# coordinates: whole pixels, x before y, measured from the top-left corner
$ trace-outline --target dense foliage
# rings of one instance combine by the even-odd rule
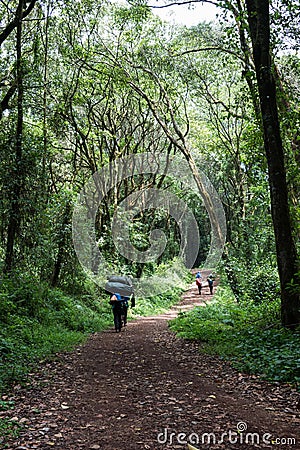
[[[67,350],[84,341],[90,333],[97,332],[112,326],[112,312],[108,301],[109,297],[101,296],[101,290],[87,282],[81,294],[69,296],[58,288],[52,289],[45,283],[38,285],[32,284],[32,279],[19,277],[13,280],[8,279],[3,283],[1,295],[0,312],[1,329],[0,334],[0,392],[11,382],[25,382],[27,374],[34,368],[37,362],[62,351]],[[175,286],[174,288],[164,292],[159,296],[148,298],[140,298],[135,308],[129,310],[129,319],[133,320],[139,315],[149,315],[165,311],[173,304],[178,301],[182,288]],[[182,273],[183,279],[189,275]]]
[[[265,379],[275,381],[290,382],[300,387],[300,334],[292,332],[281,327],[280,320],[280,308],[279,299],[264,299],[263,303],[251,300],[237,303],[231,291],[228,287],[219,287],[214,300],[205,307],[196,307],[193,311],[186,313],[181,313],[177,319],[173,320],[170,326],[180,336],[187,339],[196,339],[201,341],[203,345],[203,351],[213,354],[217,354],[231,361],[232,365],[242,372],[259,375]]]
[[[271,361],[281,359],[282,368],[273,376],[297,382],[298,372],[294,372],[289,357],[299,337],[280,329],[279,322],[267,323],[263,336],[275,345],[262,348],[253,319],[264,323],[270,310],[292,329],[299,325],[299,277],[295,265],[299,243],[299,171],[300,155],[299,122],[299,45],[296,25],[300,14],[299,1],[271,1],[269,52],[267,77],[272,83],[272,111],[278,119],[283,164],[279,169],[288,195],[276,203],[276,167],[270,163],[266,119],[271,110],[261,111],[262,101],[269,98],[260,78],[260,48],[252,48],[257,14],[248,14],[246,9],[265,2],[219,1],[220,15],[217,23],[200,23],[193,27],[177,26],[162,22],[143,1],[120,5],[114,2],[89,0],[12,0],[0,3],[0,283],[0,376],[5,381],[19,377],[28,363],[80,341],[86,334],[106,327],[110,318],[103,285],[94,285],[80,264],[74,249],[72,233],[72,216],[79,194],[91,176],[105,167],[113,167],[119,159],[149,152],[153,155],[165,155],[166,160],[180,156],[190,169],[189,186],[180,175],[181,163],[177,164],[177,177],[165,171],[133,173],[126,177],[116,173],[116,182],[99,204],[95,220],[96,241],[109,270],[138,278],[154,276],[157,284],[165,277],[165,284],[161,298],[151,296],[151,283],[138,301],[137,312],[153,311],[153,307],[167,307],[174,299],[169,286],[183,288],[186,274],[178,257],[182,236],[180,222],[161,208],[148,207],[138,211],[129,224],[129,243],[140,252],[147,252],[156,229],[164,230],[167,242],[163,253],[146,263],[119,253],[116,244],[123,241],[124,228],[115,241],[112,235],[112,225],[117,207],[127,198],[143,197],[144,190],[155,189],[177,197],[193,214],[199,230],[199,249],[194,266],[204,265],[210,246],[212,224],[216,226],[217,218],[213,207],[210,216],[204,206],[210,199],[202,185],[201,171],[209,179],[220,196],[225,211],[227,227],[226,244],[220,264],[231,290],[222,294],[222,304],[191,313],[198,320],[191,334],[203,340],[226,330],[234,343],[243,342],[243,350],[236,345],[223,354],[249,355],[249,370],[256,369],[271,378]],[[283,271],[282,249],[291,256],[288,274]],[[209,327],[204,327],[201,314],[212,314]],[[289,232],[289,245],[281,235],[282,227]],[[191,327],[185,315],[179,326]],[[278,204],[288,213],[279,215]]]

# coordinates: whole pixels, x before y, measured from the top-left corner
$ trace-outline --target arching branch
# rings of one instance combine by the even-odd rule
[[[20,9],[23,9],[23,4],[25,3],[21,0],[19,0],[18,6],[16,10],[15,15],[13,19],[4,29],[0,34],[0,47],[2,44],[8,37],[11,33],[17,26],[20,15],[19,13]],[[28,6],[21,14],[21,20],[28,16],[33,9],[37,1],[38,0],[31,0]]]

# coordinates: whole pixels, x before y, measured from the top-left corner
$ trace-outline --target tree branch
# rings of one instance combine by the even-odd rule
[[[218,2],[211,1],[209,0],[189,0],[185,1],[179,2],[174,2],[163,5],[147,5],[151,8],[156,9],[160,9],[169,7],[174,6],[189,5],[195,3],[208,3],[213,5],[217,7],[218,6],[219,6]]]
[[[0,34],[0,47],[2,44],[16,27],[18,23],[18,12],[20,8],[21,8],[23,3],[22,0],[19,0],[19,3],[15,13],[15,17],[14,18],[6,27]],[[23,12],[21,16],[21,20],[22,20],[27,16],[28,16],[34,7],[37,0],[31,0],[29,6]]]
[[[7,108],[8,110],[8,105],[9,101],[12,97],[16,91],[17,86],[16,83],[11,86],[10,87],[2,100],[0,104],[0,120],[2,119],[3,113]]]
[[[218,46],[213,46],[209,47],[205,47],[196,49],[192,49],[186,50],[180,53],[173,54],[173,56],[171,53],[171,56],[177,57],[185,55],[185,54],[196,53],[204,51],[219,51],[230,54],[241,60],[241,61],[245,62],[245,60],[242,56],[235,52],[228,49],[223,48]]]

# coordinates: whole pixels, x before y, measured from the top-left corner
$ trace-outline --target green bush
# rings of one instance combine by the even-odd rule
[[[259,303],[252,301],[236,303],[229,287],[219,287],[213,301],[205,307],[198,307],[190,312],[180,314],[176,319],[171,322],[170,326],[179,336],[189,339],[197,339],[203,343],[203,351],[208,353],[217,354],[231,361],[232,365],[241,371],[258,374],[267,380],[290,382],[300,385],[300,331],[292,332],[281,327],[280,320],[280,303],[278,299]]]
[[[70,349],[84,341],[90,333],[100,331],[113,325],[113,318],[108,296],[96,285],[87,281],[85,285],[85,291],[76,296],[71,296],[59,289],[52,289],[45,283],[37,283],[25,276],[17,276],[10,279],[4,279],[1,286],[0,299],[0,391],[7,387],[7,385],[15,381],[22,382],[35,363],[58,352]],[[182,288],[172,288],[168,279],[167,288],[162,294],[146,298],[138,298],[136,302],[136,308],[130,310],[129,318],[134,318],[138,315],[147,315],[156,313],[166,310],[179,299]],[[183,279],[186,275],[179,266],[173,265],[178,278],[180,273]]]
[[[243,301],[259,303],[266,300],[271,301],[280,297],[280,287],[277,266],[269,261],[244,261],[239,257],[237,258],[231,257],[230,262],[223,263],[222,271],[226,274],[227,279],[235,295],[236,301]]]
[[[58,289],[50,289],[47,284],[36,284],[25,277],[15,277],[17,278],[3,280],[0,295],[0,390],[4,389],[9,383],[22,381],[35,362],[58,352],[69,349],[86,339],[89,333],[100,331],[111,325],[111,311],[106,299],[99,298],[97,289],[91,290],[83,296],[73,297],[68,296]]]
[[[6,437],[10,436],[11,437],[18,437],[22,427],[18,422],[5,418],[1,417],[0,420],[0,445],[4,443]],[[7,447],[2,447],[5,448]]]
[[[172,305],[176,303],[180,300],[180,296],[183,291],[184,290],[180,288],[175,287],[168,290],[169,291],[165,291],[158,295],[145,298],[138,298],[136,301],[136,307],[130,311],[130,317],[134,317],[138,315],[143,316],[162,313],[169,309]]]

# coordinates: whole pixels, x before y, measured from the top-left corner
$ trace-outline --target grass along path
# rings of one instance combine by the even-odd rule
[[[74,352],[62,354],[56,362],[44,364],[42,372],[32,375],[30,390],[16,386],[12,394],[1,399],[6,402],[14,402],[15,408],[2,412],[2,417],[12,420],[21,427],[20,437],[8,439],[2,448],[23,450],[28,449],[93,450],[188,449],[188,440],[198,449],[275,449],[300,448],[299,415],[297,393],[287,385],[271,384],[237,372],[221,359],[199,353],[199,344],[179,339],[168,329],[168,321],[181,310],[211,300],[208,287],[204,287],[202,296],[198,295],[194,281],[180,303],[163,315],[148,317],[129,323],[125,331],[117,334],[111,329],[94,335]],[[270,442],[277,440],[282,443],[275,446]]]

